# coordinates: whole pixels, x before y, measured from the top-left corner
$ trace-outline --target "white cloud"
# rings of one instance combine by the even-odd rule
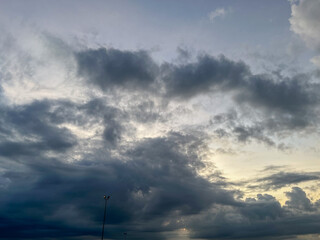
[[[315,56],[317,57],[313,57],[310,61],[315,65],[319,67],[320,67],[320,56]]]
[[[214,21],[215,19],[220,17],[221,18],[225,17],[228,13],[229,11],[223,8],[218,8],[213,11],[208,14],[210,21]]]
[[[73,49],[63,41],[49,34],[40,32],[29,27],[20,26],[15,29],[6,29],[1,31],[0,46],[0,67],[1,71],[0,75],[5,76],[0,79],[3,96],[9,104],[24,104],[35,100],[64,98],[67,96],[74,101],[87,99],[84,93],[87,91],[76,77],[76,63],[73,57]]]
[[[320,0],[301,0],[300,1],[292,2],[291,9],[291,18],[289,19],[291,26],[292,31],[300,36],[309,48],[313,49],[320,53]],[[319,61],[312,60],[313,63],[319,63]],[[318,57],[314,58],[318,60]]]

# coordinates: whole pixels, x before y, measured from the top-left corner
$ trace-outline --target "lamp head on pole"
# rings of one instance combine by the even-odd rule
[[[104,195],[104,199],[107,200],[111,197],[109,196]]]

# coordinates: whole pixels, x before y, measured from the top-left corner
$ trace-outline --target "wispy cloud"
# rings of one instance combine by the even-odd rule
[[[208,14],[210,21],[212,21],[212,22],[217,18],[224,18],[230,11],[224,8],[218,8],[212,11]]]

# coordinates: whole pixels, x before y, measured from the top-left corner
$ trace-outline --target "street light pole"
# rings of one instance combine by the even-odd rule
[[[104,228],[106,216],[106,212],[107,202],[109,200],[110,196],[108,196],[104,195],[105,204],[104,209],[104,217],[103,221],[102,234],[101,240],[103,240],[104,236]]]
[[[126,232],[122,233],[124,234],[124,240],[126,240],[127,233]]]

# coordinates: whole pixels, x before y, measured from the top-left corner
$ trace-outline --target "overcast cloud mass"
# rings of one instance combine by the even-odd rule
[[[0,23],[0,239],[79,240],[101,238],[105,194],[111,196],[108,201],[104,239],[123,239],[126,232],[127,239],[222,239],[320,239],[320,166],[319,162],[320,82],[320,2],[316,0],[277,0],[257,2],[253,0],[233,1],[99,1],[15,1],[1,1]]]

